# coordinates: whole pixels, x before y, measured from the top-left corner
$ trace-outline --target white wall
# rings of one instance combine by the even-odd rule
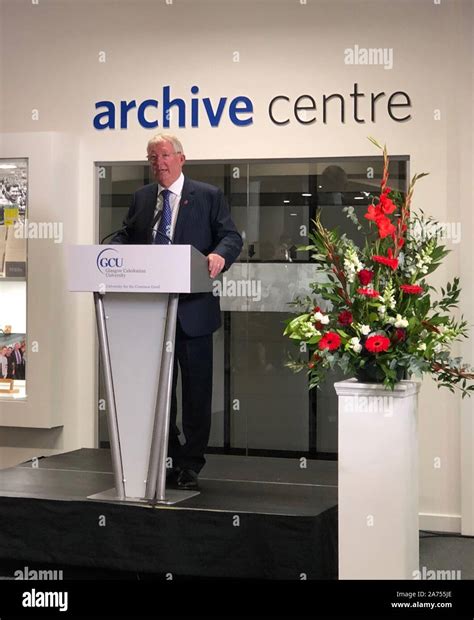
[[[79,306],[72,294],[67,293],[65,266],[65,251],[68,244],[77,242],[78,196],[77,174],[79,153],[77,137],[49,132],[5,133],[0,144],[0,157],[28,157],[29,200],[28,205],[29,222],[54,222],[63,226],[63,243],[55,243],[54,239],[41,239],[31,238],[27,240],[28,271],[27,284],[27,365],[26,400],[0,401],[0,445],[15,447],[38,447],[58,450],[73,449],[79,441],[79,423],[88,390],[83,391],[81,383],[82,371],[79,360],[80,327],[77,322]],[[24,327],[25,319],[23,309],[18,318]],[[10,284],[2,283],[2,292]],[[87,409],[92,410],[93,404],[89,402]]]
[[[462,221],[462,239],[432,281],[438,286],[457,273],[464,275],[465,293],[460,311],[473,323],[472,252],[472,73],[473,3],[469,0],[396,0],[308,0],[305,5],[296,0],[176,0],[170,5],[157,0],[39,0],[39,5],[13,0],[3,0],[1,40],[3,81],[0,129],[7,132],[70,131],[80,139],[79,157],[66,163],[75,165],[78,172],[77,242],[89,243],[95,241],[93,161],[132,160],[144,158],[146,142],[152,133],[131,120],[129,129],[98,132],[92,126],[95,100],[161,98],[162,86],[171,85],[173,95],[190,99],[189,88],[196,83],[203,97],[248,95],[255,104],[254,124],[241,129],[224,120],[217,129],[202,123],[200,128],[172,129],[181,136],[190,159],[357,156],[375,154],[367,134],[387,142],[391,153],[411,156],[411,170],[431,172],[418,186],[414,203],[442,221]],[[458,396],[438,391],[430,379],[425,379],[420,399],[421,501],[422,525],[459,528],[461,511],[461,404]],[[294,121],[281,128],[268,121],[267,104],[274,95],[285,94],[293,100],[301,94],[312,94],[320,105],[322,93],[339,92],[348,95],[355,81],[364,92],[405,90],[411,96],[413,119],[397,124],[380,112],[375,121],[358,124],[349,118],[343,126],[335,117],[326,124],[300,125]],[[82,409],[76,423],[75,445],[94,445],[94,374],[88,362],[94,346],[94,321],[88,301],[75,299],[78,348],[75,361],[80,369]],[[361,47],[393,47],[394,65],[390,71],[378,66],[345,66],[344,49],[357,44]],[[472,402],[463,404],[464,425],[471,423]],[[468,358],[474,359],[472,340],[462,348]],[[472,450],[472,443],[463,447],[466,463]],[[39,120],[32,120],[32,109],[39,110]],[[99,62],[99,53],[105,52],[106,62]],[[467,505],[474,515],[472,496]],[[235,51],[240,54],[240,62],[233,61]],[[435,120],[435,110],[440,110],[440,120]]]

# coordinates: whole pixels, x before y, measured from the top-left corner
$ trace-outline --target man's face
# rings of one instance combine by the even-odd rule
[[[20,348],[20,343],[15,343],[15,350],[19,350]]]
[[[184,153],[175,153],[173,145],[169,142],[160,142],[149,147],[147,153],[151,168],[156,179],[163,187],[167,188],[180,176],[185,159]]]
[[[3,348],[2,348],[0,353],[2,356],[6,356],[7,348],[5,347]]]

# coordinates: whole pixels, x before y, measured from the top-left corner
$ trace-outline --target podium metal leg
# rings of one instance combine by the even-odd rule
[[[196,495],[196,492],[172,491],[166,495],[166,461],[168,446],[170,409],[173,375],[173,369],[178,300],[179,294],[169,294],[168,307],[162,354],[161,367],[159,382],[154,426],[151,447],[149,467],[146,489],[146,498],[155,503],[175,503]]]
[[[100,293],[94,292],[94,299],[99,341],[99,346],[103,361],[104,375],[107,404],[107,418],[112,461],[115,483],[115,487],[117,499],[121,500],[125,500],[125,493],[123,467],[121,455],[116,405],[109,345],[107,336],[106,319],[102,297]]]
[[[102,501],[123,502],[138,505],[174,504],[198,494],[198,491],[170,490],[166,491],[166,461],[168,446],[169,424],[178,300],[179,294],[159,295],[162,300],[156,308],[163,321],[161,329],[155,331],[163,341],[162,352],[157,354],[156,363],[161,356],[158,386],[150,384],[150,389],[156,389],[156,402],[153,394],[144,405],[147,411],[150,403],[149,415],[151,437],[149,458],[142,453],[143,491],[137,474],[141,469],[133,470],[134,450],[140,449],[140,442],[130,443],[131,437],[126,434],[132,431],[129,423],[132,413],[131,404],[124,389],[123,381],[127,382],[127,376],[120,365],[117,349],[112,338],[112,347],[110,346],[108,332],[115,338],[123,331],[127,308],[123,308],[114,297],[105,299],[100,293],[94,293],[94,297],[100,349],[103,360],[105,387],[107,402],[107,415],[115,488],[89,496],[91,500]],[[142,310],[141,317],[146,322],[156,307],[152,305]],[[121,445],[119,429],[126,429],[123,440],[125,445]],[[142,434],[147,425],[147,420],[141,427]],[[119,384],[114,386],[114,376],[118,378]],[[142,341],[146,330],[141,330]],[[117,410],[117,401],[123,409]],[[112,371],[112,361],[114,365],[115,376]],[[153,381],[154,377],[150,376],[148,381]],[[148,435],[142,435],[146,442]]]

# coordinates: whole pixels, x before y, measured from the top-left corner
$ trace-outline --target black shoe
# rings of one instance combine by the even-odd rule
[[[181,469],[178,467],[172,467],[174,468],[167,469],[166,476],[166,486],[169,487],[175,487],[175,489],[178,485],[178,479],[181,472]]]
[[[196,490],[199,488],[198,481],[198,474],[190,469],[182,469],[179,475],[177,480],[178,488],[182,489],[191,490]]]

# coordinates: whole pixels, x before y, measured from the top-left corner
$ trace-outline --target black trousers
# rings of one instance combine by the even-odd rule
[[[197,473],[201,470],[205,463],[204,453],[208,445],[211,422],[213,359],[213,343],[212,334],[199,337],[189,337],[183,331],[178,321],[176,334],[170,419],[170,426],[168,448],[168,457],[173,458],[173,466],[191,469]],[[184,443],[179,441],[179,430],[176,425],[177,409],[177,399],[176,392],[178,372],[178,363],[181,372],[182,386],[182,416]]]

